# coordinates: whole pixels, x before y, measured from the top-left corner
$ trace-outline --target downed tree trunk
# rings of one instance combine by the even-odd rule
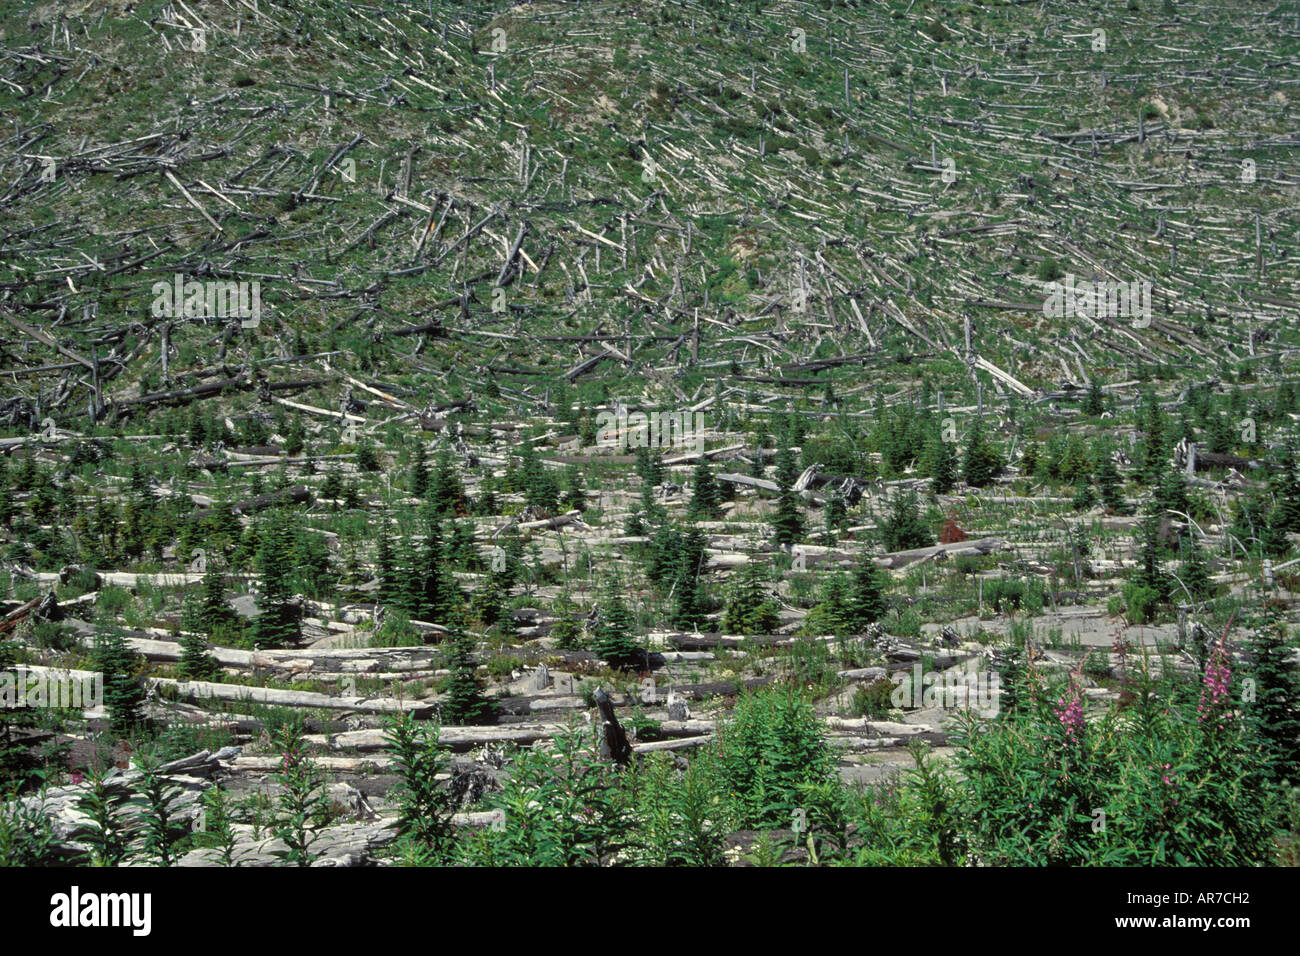
[[[1216,453],[1197,449],[1194,454],[1194,466],[1196,471],[1204,471],[1216,468],[1235,468],[1239,470],[1252,470],[1271,467],[1269,462],[1257,459],[1251,459],[1236,455],[1223,453]]]
[[[58,621],[63,617],[55,592],[51,589],[41,596],[34,598],[8,613],[0,624],[0,635],[9,632],[25,619],[30,616],[38,620]]]
[[[515,724],[502,726],[442,726],[439,735],[439,744],[461,752],[491,743],[512,743],[526,745],[551,738],[563,729],[562,724]],[[328,735],[306,735],[303,740],[310,745],[323,746],[333,751],[348,750],[362,752],[382,751],[389,746],[390,741],[381,729],[363,729]]]
[[[361,773],[390,772],[394,767],[396,762],[394,758],[384,755],[375,755],[363,757],[352,757],[328,755],[313,755],[308,758],[312,764],[321,769],[336,773]],[[283,756],[245,756],[241,755],[230,761],[230,768],[235,771],[261,774],[278,773],[283,772]]]
[[[101,586],[114,586],[134,589],[143,581],[155,586],[166,587],[178,587],[200,582],[204,575],[194,572],[130,572],[96,571],[94,573]],[[61,572],[38,572],[34,579],[41,583],[52,583],[59,581]],[[230,576],[250,580],[252,576]]]
[[[877,565],[889,569],[898,569],[930,557],[941,555],[947,556],[951,555],[974,554],[985,555],[1004,548],[1006,544],[1002,538],[987,537],[976,540],[969,540],[885,554],[874,558]]]
[[[290,503],[300,503],[310,501],[312,496],[308,488],[302,485],[297,485],[233,503],[228,506],[233,515],[250,514],[276,505]],[[195,518],[201,520],[214,514],[217,509],[209,508],[192,512]]]
[[[149,678],[149,686],[170,689],[183,697],[197,700],[212,699],[230,701],[251,701],[278,706],[316,708],[378,714],[410,713],[418,717],[431,717],[435,706],[429,701],[401,701],[389,698],[342,697],[319,693],[197,681],[183,681],[166,678]]]
[[[728,648],[738,648],[747,643],[754,646],[777,646],[792,643],[796,638],[766,634],[744,635],[705,634],[686,632],[676,632],[660,635],[667,645],[683,651],[703,651],[721,647]]]
[[[396,648],[376,648],[266,649],[254,651],[210,644],[208,652],[221,666],[256,669],[262,668],[295,671],[308,670],[308,665],[321,668],[312,674],[319,679],[362,676],[371,679],[386,679],[391,675],[405,679],[435,670],[437,655],[432,649],[418,647]],[[126,639],[133,650],[149,659],[167,662],[179,660],[183,650],[179,642],[153,637],[147,632],[128,632]]]
[[[752,487],[773,492],[779,492],[779,486],[774,482],[745,475],[725,473],[716,475],[716,480]]]
[[[670,458],[665,458],[663,464],[667,466],[690,463],[702,458],[711,459],[717,456],[745,449],[744,443],[740,443],[702,452],[692,452]]]
[[[581,531],[587,527],[581,520],[581,511],[573,510],[551,518],[508,524],[498,529],[481,531],[476,533],[475,538],[495,538],[503,532],[511,530],[523,531],[543,528],[550,529],[556,529],[576,524]]]
[[[442,726],[439,736],[439,743],[459,751],[470,750],[491,743],[513,743],[523,746],[551,739],[556,735],[565,731],[568,725],[561,723],[519,723],[500,725]],[[324,748],[334,752],[345,751],[368,753],[384,751],[391,743],[382,729],[361,729],[326,735],[305,735],[304,740],[308,745]],[[682,721],[662,721],[657,732],[658,736],[674,739],[712,733],[716,728],[715,722],[706,720],[686,720]]]
[[[273,382],[262,381],[256,382],[242,377],[232,377],[184,389],[152,393],[135,398],[117,398],[109,400],[107,407],[110,411],[127,412],[137,407],[166,402],[186,402],[218,396],[228,389],[241,389],[255,387],[269,392],[300,389],[325,383],[320,379]]]
[[[715,734],[706,734],[699,736],[657,741],[645,743],[639,743],[633,748],[636,754],[694,748],[705,745],[715,740]]]

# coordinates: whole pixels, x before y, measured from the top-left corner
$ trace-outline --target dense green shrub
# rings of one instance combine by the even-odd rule
[[[716,778],[738,826],[750,828],[788,826],[794,810],[800,808],[799,787],[805,783],[821,783],[834,772],[834,759],[824,737],[822,726],[809,701],[793,689],[782,688],[743,695],[732,713],[719,730],[715,745],[699,758]]]
[[[1229,672],[1221,662],[1208,670],[1200,695],[1185,684],[1134,677],[1138,705],[1127,711],[1111,705],[1094,720],[1086,720],[1081,691],[1071,681],[1052,692],[1040,690],[1018,718],[980,725],[968,717],[956,738],[955,767],[963,778],[961,812],[974,860],[988,865],[1242,865],[1264,862],[1272,854],[1262,772],[1253,757],[1252,734],[1232,708]]]
[[[502,791],[488,796],[478,809],[498,813],[498,823],[479,831],[462,844],[459,862],[473,866],[588,866],[609,864],[631,846],[632,802],[629,793],[618,785],[617,771],[600,756],[597,742],[589,732],[580,728],[557,735],[553,750],[522,749],[516,753]]]

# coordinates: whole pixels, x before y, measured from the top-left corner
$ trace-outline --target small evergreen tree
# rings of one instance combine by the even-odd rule
[[[319,497],[323,499],[336,500],[342,497],[343,487],[343,483],[336,469],[330,468],[327,473],[319,488]]]
[[[205,422],[202,416],[199,403],[191,404],[191,410],[187,432],[187,437],[190,445],[197,449],[203,447],[207,440],[207,432]]]
[[[562,495],[562,501],[565,508],[572,510],[586,510],[586,495],[583,485],[581,472],[576,467],[570,467],[565,470],[564,487]]]
[[[378,593],[379,601],[386,606],[401,606],[402,586],[390,536],[385,522],[379,532],[376,553],[376,570],[378,582]]]
[[[1139,415],[1144,436],[1139,474],[1142,482],[1148,485],[1154,485],[1166,468],[1165,453],[1165,416],[1151,392],[1145,392],[1140,400],[1141,408]]]
[[[209,567],[201,580],[198,611],[197,615],[200,626],[210,634],[229,628],[236,622],[237,616],[226,600],[224,588],[224,577],[217,567]]]
[[[752,561],[741,568],[732,587],[730,596],[724,613],[723,628],[726,632],[736,634],[770,634],[779,624],[778,607],[768,593],[768,580],[766,568]]]
[[[1186,515],[1190,509],[1185,480],[1181,473],[1171,470],[1164,470],[1157,481],[1154,497],[1154,509],[1157,516],[1175,512],[1179,515]]]
[[[1294,644],[1287,640],[1285,623],[1274,613],[1270,613],[1262,624],[1253,631],[1248,643],[1253,660],[1249,675],[1255,679],[1255,701],[1246,701],[1246,711],[1256,733],[1261,740],[1271,778],[1293,784],[1300,780],[1300,670],[1296,666]]]
[[[818,600],[809,613],[803,624],[803,631],[808,634],[832,634],[840,637],[851,632],[849,604],[850,594],[848,581],[842,572],[836,572],[829,575],[823,580]]]
[[[959,465],[957,455],[952,443],[943,440],[942,436],[937,430],[932,438],[932,447],[930,452],[932,488],[936,494],[947,494],[954,488],[959,476]]]
[[[692,497],[687,514],[693,519],[715,520],[721,517],[722,512],[721,505],[722,495],[706,459],[701,457],[694,469],[692,483]]]
[[[886,551],[899,551],[928,546],[934,543],[934,538],[930,530],[921,519],[918,499],[914,490],[909,489],[904,492],[897,492],[890,498],[890,512],[880,526],[882,543]]]
[[[1072,502],[1072,508],[1076,511],[1086,511],[1096,503],[1096,497],[1090,484],[1085,476],[1080,476],[1075,483],[1075,492]]]
[[[368,438],[363,440],[357,445],[356,456],[356,462],[358,469],[364,472],[374,472],[380,470],[379,458],[373,443]]]
[[[1158,544],[1158,524],[1155,516],[1147,516],[1141,526],[1142,539],[1138,563],[1133,579],[1144,586],[1163,591],[1165,581],[1163,574],[1159,567],[1160,555]]]
[[[433,478],[431,496],[437,510],[440,514],[454,516],[467,513],[467,500],[457,468],[451,454],[446,448],[438,453],[436,471]],[[554,480],[543,474],[542,478],[550,480],[545,493],[549,494],[550,487],[554,485]],[[538,481],[537,475],[534,474],[532,481]]]
[[[103,677],[103,699],[113,730],[120,735],[143,723],[143,707],[145,692],[137,677],[137,671],[140,661],[139,655],[131,650],[121,629],[117,626],[105,623],[99,626],[93,646],[92,659],[95,668]]]
[[[868,558],[862,558],[854,570],[848,597],[847,622],[852,632],[864,632],[869,625],[882,619],[888,611],[888,600],[886,594],[889,582],[888,574]]]
[[[481,684],[478,678],[473,639],[459,624],[454,623],[446,640],[446,665],[451,672],[443,688],[446,696],[440,707],[443,723],[457,725],[469,725],[481,723],[487,720],[492,710],[490,702],[483,696]]]
[[[1105,409],[1104,398],[1100,382],[1094,377],[1089,385],[1083,404],[1084,413],[1091,416],[1100,416]]]
[[[411,613],[418,619],[437,622],[452,612],[462,603],[463,596],[450,571],[441,522],[433,515],[426,515],[426,532],[422,543],[412,557],[413,565],[412,572],[407,582],[407,604]]]
[[[305,446],[306,432],[303,423],[296,415],[288,425],[285,434],[285,451],[288,456],[296,456],[303,452]]]
[[[644,483],[652,488],[657,486],[665,481],[665,467],[661,453],[656,450],[652,451],[646,446],[637,446],[635,471],[642,479]]]
[[[258,599],[259,614],[253,623],[252,637],[261,647],[276,648],[298,643],[301,639],[301,627],[299,610],[293,599],[288,576],[292,566],[294,533],[288,514],[278,513],[271,517],[261,533],[258,557],[258,566],[262,579],[262,592]]]
[[[788,447],[778,452],[776,472],[778,491],[777,509],[772,522],[776,544],[788,546],[797,542],[803,538],[803,520],[798,497],[792,487],[798,476],[798,472],[793,453]]]
[[[1023,474],[1027,476],[1036,475],[1039,466],[1041,449],[1037,442],[1031,441],[1027,442],[1021,454],[1021,469]]]
[[[1191,534],[1189,528],[1189,532],[1181,537],[1181,554],[1182,558],[1179,574],[1180,580],[1194,600],[1204,600],[1213,596],[1215,589],[1210,577],[1208,561],[1205,551]]]
[[[513,531],[503,535],[504,568],[500,571],[502,586],[507,589],[515,587],[520,581],[526,569],[523,561],[524,553],[524,543],[522,537]]]
[[[13,495],[13,491],[8,481],[0,481],[0,526],[9,528],[13,519],[19,512]]]
[[[525,441],[521,446],[519,462],[513,478],[514,490],[522,492],[528,506],[552,513],[557,512],[560,488],[557,479],[544,468],[531,442]]]
[[[497,625],[510,616],[505,612],[506,591],[502,586],[499,573],[490,573],[482,587],[474,594],[472,605],[480,623],[486,629]]]
[[[1122,481],[1113,459],[1105,449],[1101,449],[1096,456],[1095,475],[1100,500],[1108,511],[1118,514],[1128,513],[1128,504],[1123,494]]]
[[[675,602],[670,619],[671,626],[682,629],[698,627],[705,617],[706,612],[704,596],[701,590],[700,576],[705,563],[705,540],[702,532],[695,528],[689,528],[678,540],[677,574],[673,590]]]
[[[1080,479],[1087,479],[1091,477],[1092,465],[1088,449],[1082,437],[1077,435],[1070,435],[1066,440],[1064,452],[1062,456],[1059,470],[1061,479],[1065,482],[1071,484],[1077,484]]]
[[[1288,533],[1300,533],[1300,475],[1297,471],[1293,450],[1287,447],[1280,457],[1280,461],[1270,477],[1270,485],[1275,504],[1269,515],[1268,522],[1275,536],[1282,538]]]
[[[991,442],[986,438],[982,420],[977,418],[971,428],[962,465],[962,478],[971,487],[983,487],[992,482],[1001,469],[1001,460]]]
[[[221,672],[217,660],[208,651],[208,644],[201,634],[187,632],[180,637],[179,642],[181,649],[180,659],[178,663],[178,673],[183,680],[210,680]]]
[[[1210,452],[1222,454],[1231,454],[1234,449],[1235,441],[1237,436],[1228,417],[1221,413],[1214,413],[1208,416],[1206,423],[1206,442],[1207,448]]]
[[[849,527],[847,507],[843,496],[834,492],[827,502],[824,515],[826,532],[832,536],[844,533]]]
[[[629,669],[645,661],[645,653],[633,634],[633,617],[619,594],[617,580],[612,580],[607,586],[597,608],[598,616],[594,628],[592,642],[593,651],[615,668]]]
[[[417,443],[413,462],[411,467],[409,479],[409,489],[412,495],[418,498],[424,498],[428,492],[429,486],[429,476],[423,443]]]
[[[1013,639],[1010,647],[1003,652],[1003,663],[999,670],[1001,693],[998,702],[998,717],[1003,720],[1014,719],[1030,708],[1033,702],[1032,690],[1029,684],[1028,650],[1023,638]]]
[[[568,592],[564,591],[555,600],[552,611],[555,621],[551,626],[548,636],[553,640],[556,647],[565,650],[580,648],[582,641],[581,628],[574,619],[574,611],[572,601]]]

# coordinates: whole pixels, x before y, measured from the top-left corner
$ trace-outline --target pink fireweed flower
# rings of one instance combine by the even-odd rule
[[[1153,764],[1149,765],[1149,769],[1156,770],[1160,770],[1162,783],[1170,786],[1174,785],[1174,781],[1170,775],[1172,768],[1171,764],[1166,763],[1159,766]]]
[[[1198,708],[1198,722],[1204,721],[1209,714],[1223,710],[1229,700],[1229,691],[1231,683],[1231,670],[1228,664],[1222,640],[1215,647],[1206,666]]]
[[[1076,685],[1072,681],[1065,695],[1059,698],[1053,708],[1054,712],[1066,735],[1069,743],[1074,744],[1078,743],[1084,728],[1084,718],[1082,698]]]

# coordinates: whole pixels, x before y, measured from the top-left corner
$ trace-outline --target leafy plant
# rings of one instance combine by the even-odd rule
[[[309,866],[319,856],[311,850],[329,817],[329,802],[324,793],[324,774],[307,753],[300,725],[290,723],[277,732],[277,743],[282,755],[281,770],[274,778],[282,789],[277,798],[278,813],[275,828],[276,836],[285,843],[286,848],[275,852],[286,864],[301,867]]]
[[[431,859],[440,859],[447,851],[452,838],[451,816],[454,811],[453,799],[447,787],[436,778],[449,766],[449,757],[439,743],[440,728],[437,724],[419,723],[409,714],[389,718],[385,725],[386,749],[401,780],[394,794],[398,809],[398,829],[401,834],[408,837],[431,854]]]
[[[799,784],[824,780],[833,770],[833,759],[819,722],[808,701],[793,689],[762,690],[742,695],[730,717],[721,725],[715,745],[699,757],[717,778],[719,791],[725,795],[738,826],[762,828],[786,825],[798,805]]]

